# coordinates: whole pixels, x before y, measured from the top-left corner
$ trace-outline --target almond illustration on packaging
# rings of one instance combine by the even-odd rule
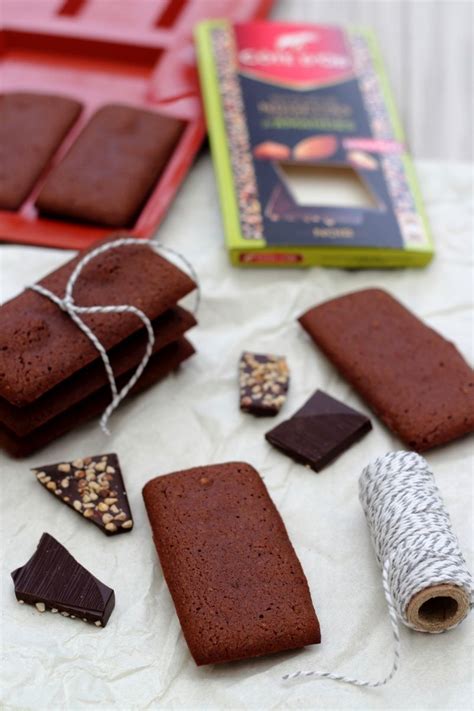
[[[378,162],[375,157],[363,151],[357,150],[353,150],[348,152],[347,157],[351,164],[362,169],[369,170],[377,170],[379,166]]]
[[[319,135],[306,138],[297,143],[293,150],[293,157],[298,160],[319,160],[327,158],[334,154],[337,150],[338,145],[336,137],[331,135]]]
[[[255,158],[270,160],[284,160],[290,158],[290,147],[279,142],[267,141],[261,143],[254,147],[253,152]]]

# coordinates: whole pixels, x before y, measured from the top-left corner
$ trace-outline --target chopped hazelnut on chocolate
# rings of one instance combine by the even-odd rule
[[[123,481],[117,456],[112,454],[74,460],[73,462],[50,465],[33,470],[38,481],[48,490],[69,506],[96,525],[105,533],[109,535],[130,530],[133,526],[133,522],[126,492]],[[117,526],[113,521],[124,522],[128,525]],[[60,496],[63,489],[67,489],[68,496]]]

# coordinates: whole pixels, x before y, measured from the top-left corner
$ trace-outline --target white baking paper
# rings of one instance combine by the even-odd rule
[[[211,159],[201,156],[158,234],[165,244],[183,252],[198,270],[202,287],[202,305],[192,339],[198,352],[179,372],[141,396],[122,405],[110,421],[112,436],[102,435],[97,420],[76,430],[25,461],[13,461],[0,454],[1,481],[2,703],[5,709],[431,709],[471,709],[472,618],[450,633],[434,636],[402,629],[402,669],[388,687],[371,691],[327,681],[282,682],[281,675],[303,668],[327,669],[373,680],[384,676],[391,665],[392,639],[378,570],[357,493],[357,479],[363,467],[377,456],[402,446],[373,416],[374,431],[318,475],[272,449],[262,436],[276,421],[251,417],[238,410],[237,361],[243,349],[287,355],[291,373],[290,396],[277,421],[286,418],[319,387],[366,413],[367,406],[316,349],[295,320],[302,311],[318,302],[362,287],[383,286],[458,346],[472,363],[472,175],[470,166],[427,163],[418,166],[437,251],[434,262],[424,270],[364,271],[322,270],[240,270],[230,267],[225,250]],[[283,518],[307,577],[322,629],[322,644],[296,652],[220,666],[197,668],[187,650],[155,552],[140,490],[148,478],[190,466],[244,459],[259,469]],[[10,572],[31,557],[43,530],[58,538],[83,565],[116,590],[116,607],[105,630],[16,604]],[[110,451],[119,453],[136,525],[132,533],[111,539],[49,496],[30,473],[30,467]],[[468,562],[472,563],[472,441],[461,440],[427,454]],[[66,260],[64,251],[4,245],[0,249],[3,300]]]

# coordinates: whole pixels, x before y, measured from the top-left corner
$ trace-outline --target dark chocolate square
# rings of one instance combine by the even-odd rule
[[[270,443],[298,462],[305,464],[318,472],[373,428],[369,418],[321,391],[317,390],[311,398],[289,419],[284,421],[264,435]]]
[[[75,560],[68,550],[48,533],[43,533],[35,552],[27,563],[11,573],[15,588],[15,594],[18,602],[34,605],[39,612],[50,611],[73,619],[77,617],[86,622],[90,622],[99,627],[105,626],[114,608],[115,602],[114,591],[99,580]]]

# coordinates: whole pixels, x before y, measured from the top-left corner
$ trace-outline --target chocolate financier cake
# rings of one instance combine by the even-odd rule
[[[0,209],[17,210],[29,195],[35,183],[57,149],[63,139],[78,117],[82,108],[80,103],[70,98],[55,95],[24,92],[12,92],[0,94]]]
[[[222,464],[199,467],[155,478],[145,485],[143,495],[162,569],[174,601],[184,636],[197,665],[225,662],[263,655],[321,642],[319,625],[312,603],[307,581],[281,518],[260,476],[252,466],[241,461]]]
[[[178,119],[126,105],[113,104],[101,107],[93,116],[62,161],[50,173],[40,193],[36,203],[41,212],[117,228],[130,227],[165,167],[186,124]]]
[[[367,402],[387,426],[410,447],[418,451],[423,451],[458,438],[474,430],[474,373],[454,345],[424,323],[385,291],[378,289],[366,289],[333,299],[311,309],[301,316],[299,321],[318,347]]]
[[[111,393],[103,362],[95,346],[65,311],[43,294],[28,289],[0,308],[0,445],[16,456],[24,456],[104,410],[111,401]],[[152,384],[174,369],[195,351],[182,335],[196,323],[194,317],[175,303],[196,287],[193,280],[149,247],[145,241],[104,251],[86,264],[75,282],[74,291],[75,303],[81,306],[132,304],[146,314],[154,326],[155,342],[151,359],[135,387],[134,392]],[[83,314],[83,320],[92,330],[107,352],[120,388],[127,383],[142,360],[148,340],[142,321],[133,313],[101,313]],[[80,255],[38,282],[59,297],[63,296],[69,278],[84,253]]]
[[[70,376],[30,404],[19,408],[12,405],[3,399],[0,399],[0,422],[19,437],[24,437],[31,432],[72,407],[85,398],[108,385],[108,380],[101,358],[97,358],[91,364]],[[163,351],[168,345],[177,341],[182,335],[197,323],[191,313],[180,307],[173,307],[152,322],[155,339],[153,354]],[[116,378],[133,372],[142,359],[147,343],[147,334],[145,329],[141,329],[114,347],[108,354]]]
[[[24,437],[18,437],[5,426],[0,424],[0,447],[6,450],[11,456],[20,458],[28,456],[56,439],[86,422],[101,415],[110,402],[110,387],[107,385],[74,405],[66,411],[53,418]],[[128,398],[148,388],[178,368],[182,362],[194,354],[194,347],[183,337],[151,357],[143,374],[130,392]],[[119,388],[127,383],[134,370],[116,379]]]

